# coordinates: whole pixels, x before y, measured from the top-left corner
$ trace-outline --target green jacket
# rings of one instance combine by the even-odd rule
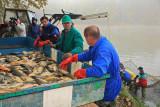
[[[64,34],[65,30],[63,30],[61,35],[60,42],[59,41],[56,45],[56,48],[61,49],[59,50],[65,53],[71,52],[73,54],[77,54],[82,52],[83,50],[83,39],[81,35],[78,30],[77,30],[73,27],[71,27],[70,31],[68,33],[64,43],[63,50],[62,49],[62,44],[64,36]]]
[[[147,78],[147,74],[141,75],[139,72],[138,77],[139,75],[140,79],[146,79]]]

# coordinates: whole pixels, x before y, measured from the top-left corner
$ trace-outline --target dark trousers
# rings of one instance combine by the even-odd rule
[[[142,87],[141,88],[142,97],[145,98],[146,96],[146,89]],[[138,86],[135,86],[135,92],[133,93],[137,94],[138,88]]]
[[[104,101],[104,103],[101,99],[100,101],[96,101],[95,104],[96,104],[100,107],[117,107],[117,99],[115,98],[114,100],[109,102],[110,101]]]

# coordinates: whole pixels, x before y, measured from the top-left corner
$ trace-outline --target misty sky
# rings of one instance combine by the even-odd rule
[[[61,13],[61,9],[63,9],[66,11],[74,13],[78,13],[84,15],[97,13],[104,12],[108,12],[109,14],[109,20],[110,24],[147,24],[155,25],[160,24],[160,0],[48,0],[48,4],[45,8],[44,6],[45,12],[46,13]],[[36,8],[31,8],[34,12],[35,10],[38,17],[39,18],[43,15],[42,13],[42,9],[40,10],[34,9]],[[99,20],[98,19],[99,23],[103,23],[103,20]]]

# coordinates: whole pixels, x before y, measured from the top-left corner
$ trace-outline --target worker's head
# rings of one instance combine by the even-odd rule
[[[143,67],[139,66],[141,67],[138,67],[139,72],[140,71],[143,71]]]
[[[69,15],[64,15],[62,19],[62,24],[65,30],[70,30],[72,25],[71,18]]]
[[[123,78],[125,73],[124,70],[120,70],[120,73],[119,71],[121,78]]]
[[[119,64],[123,64],[121,60],[119,63]]]
[[[88,45],[93,46],[94,46],[97,41],[99,40],[100,36],[100,32],[98,27],[93,25],[91,26],[89,26],[84,29],[84,35]]]
[[[44,16],[40,18],[41,23],[41,25],[42,23],[45,28],[47,26],[49,22],[48,17]]]
[[[32,17],[32,23],[35,24],[37,23],[37,19],[34,17]]]

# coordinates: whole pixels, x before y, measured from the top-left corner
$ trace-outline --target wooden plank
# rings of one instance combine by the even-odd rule
[[[45,91],[44,92],[43,107],[71,107],[72,97],[72,92],[73,86],[67,86],[69,87],[65,87],[51,90]]]
[[[100,81],[96,81],[82,84],[76,85],[73,86],[73,92],[72,103],[72,107],[74,107],[86,104],[91,102],[98,101],[102,99],[103,99],[104,93],[106,83],[106,79],[105,81],[103,80],[98,80]]]

